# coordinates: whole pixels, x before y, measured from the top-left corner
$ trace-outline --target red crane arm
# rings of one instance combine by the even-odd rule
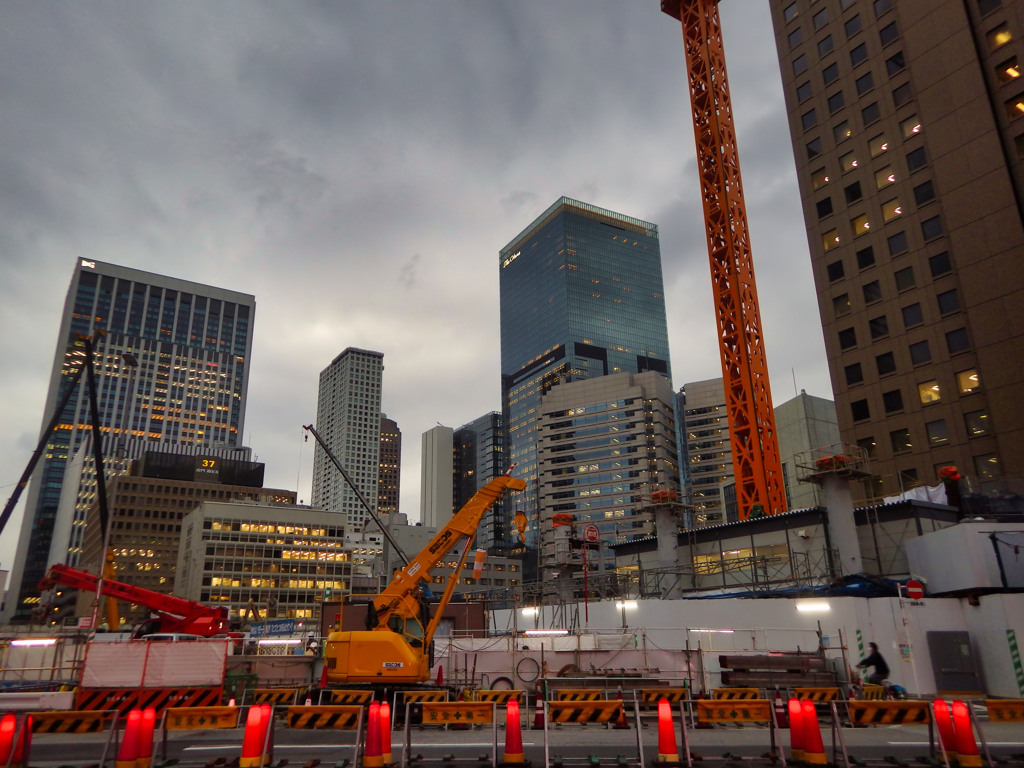
[[[197,602],[109,579],[103,579],[102,591],[104,596],[141,605],[158,614],[161,620],[161,632],[178,632],[208,636],[225,633],[228,629],[228,609],[223,606],[208,606]],[[51,565],[40,585],[40,589],[50,589],[60,584],[75,589],[96,592],[99,576],[61,564]]]

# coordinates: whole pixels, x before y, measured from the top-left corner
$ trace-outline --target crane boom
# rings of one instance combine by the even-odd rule
[[[226,606],[209,606],[171,595],[157,592],[104,577],[102,581],[103,597],[131,602],[148,608],[160,617],[160,632],[177,632],[209,636],[226,633],[228,629],[228,610]],[[40,584],[40,589],[45,590],[61,585],[80,590],[95,592],[100,581],[99,576],[61,564],[53,564]]]
[[[758,509],[769,515],[787,510],[768,375],[740,173],[740,165],[726,71],[717,0],[661,0],[662,11],[680,21],[684,41],[697,156],[716,309],[717,325],[740,519],[746,519]]]

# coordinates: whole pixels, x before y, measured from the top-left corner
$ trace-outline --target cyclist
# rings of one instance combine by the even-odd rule
[[[858,668],[865,669],[869,667],[874,667],[874,672],[868,676],[867,682],[871,684],[880,685],[888,678],[890,672],[889,668],[884,659],[879,652],[876,642],[869,642],[869,648],[870,652],[868,656],[862,660],[857,665]]]

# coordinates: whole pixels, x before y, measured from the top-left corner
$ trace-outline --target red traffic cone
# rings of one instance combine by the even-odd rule
[[[665,762],[678,763],[680,759],[678,749],[670,702],[665,697],[658,700],[658,753],[657,762]]]
[[[511,697],[506,705],[505,746],[501,764],[525,763],[522,740],[521,727],[520,707],[517,699]]]
[[[443,665],[439,665],[437,674],[436,679],[436,685],[439,687],[444,685],[443,670]]]
[[[18,729],[17,716],[12,713],[6,713],[0,721],[0,767],[5,768],[20,768],[28,762],[31,741],[32,719],[31,715],[27,715],[21,726],[20,734]]]
[[[803,758],[803,762],[814,765],[824,765],[828,763],[819,726],[814,702],[805,700],[801,702],[802,706],[802,728],[805,746]]]
[[[372,701],[369,706],[367,729],[362,761],[362,768],[381,768],[383,761],[381,746],[380,717],[380,702]]]
[[[933,703],[933,713],[939,736],[940,746],[945,754],[948,761],[953,761],[957,760],[955,737],[951,711],[947,702],[943,699],[936,699]]]
[[[391,713],[390,704],[385,700],[380,703],[379,717],[380,721],[381,747],[382,761],[386,764],[392,763],[392,743],[391,720]]]
[[[115,763],[116,768],[135,768],[139,747],[139,736],[142,714],[140,710],[134,709],[129,712],[127,719],[123,737]]]
[[[138,745],[136,763],[136,768],[149,768],[152,762],[155,724],[156,717],[154,708],[148,708],[142,711],[138,735]]]
[[[248,711],[243,739],[241,756],[239,762],[239,768],[254,768],[261,765],[263,761],[262,749],[266,736],[266,729],[270,724],[264,722],[268,715],[261,705],[251,705]]]
[[[804,721],[802,703],[799,699],[793,698],[788,699],[789,722],[790,726],[791,760],[795,762],[803,762],[805,749],[804,726]]]
[[[955,700],[952,704],[952,718],[957,758],[960,768],[980,768],[981,762],[967,706],[963,701]]]
[[[533,725],[534,730],[544,729],[544,709],[542,696],[538,693],[536,697],[535,714]]]
[[[328,687],[328,669],[326,660],[323,665],[320,680],[319,687],[324,688]]]
[[[616,729],[627,729],[630,727],[625,715],[625,707],[624,707],[622,690],[620,689],[617,694],[617,698],[620,703],[619,705],[618,714],[614,727]]]

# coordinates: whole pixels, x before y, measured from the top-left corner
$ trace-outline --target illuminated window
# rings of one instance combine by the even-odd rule
[[[897,181],[895,172],[891,166],[885,166],[885,167],[875,172],[875,181],[877,189],[881,189]]]
[[[974,457],[975,473],[979,478],[990,479],[1002,476],[999,459],[995,454],[988,454]]]
[[[977,437],[989,434],[990,428],[988,414],[982,410],[968,412],[964,414],[964,420],[967,431],[968,437]]]
[[[1012,40],[1012,35],[1005,23],[1003,23],[988,32],[986,38],[990,49],[995,49],[1004,45]]]
[[[898,453],[911,450],[913,446],[911,440],[909,430],[905,428],[890,431],[890,442],[893,453]]]
[[[859,163],[854,153],[850,152],[840,158],[840,164],[844,173],[854,170],[858,167]]]
[[[888,140],[884,135],[878,135],[869,140],[869,149],[871,157],[875,157],[887,151],[890,147]]]
[[[892,199],[882,204],[882,212],[884,221],[888,222],[902,215],[903,212],[902,207],[898,199]]]
[[[849,138],[852,133],[849,122],[845,120],[833,127],[834,142],[839,143]]]
[[[813,171],[811,177],[813,189],[817,189],[823,186],[829,182],[829,176],[824,168],[820,168],[819,170]]]
[[[940,445],[948,442],[948,435],[945,419],[940,419],[925,424],[929,445]]]
[[[839,245],[840,239],[838,232],[834,228],[823,235],[823,249],[827,251]]]
[[[862,214],[851,220],[854,238],[860,235],[867,234],[870,230],[870,224],[868,220],[867,214]]]
[[[996,72],[998,77],[1001,82],[1008,82],[1016,79],[1020,77],[1021,73],[1017,58],[1015,57],[999,64],[996,68]]]
[[[980,387],[980,381],[978,373],[976,369],[970,369],[956,373],[956,378],[959,392],[963,394],[971,393],[977,391]]]
[[[903,120],[900,124],[901,132],[904,138],[909,138],[919,133],[922,127],[919,119],[917,115],[914,115]]]
[[[1024,114],[1024,96],[1017,96],[1004,103],[1005,110],[1008,116],[1012,119],[1017,118]]]
[[[863,450],[866,458],[874,458],[877,453],[877,444],[873,437],[868,437],[857,440],[857,446]]]
[[[934,380],[918,384],[918,391],[921,404],[928,404],[941,401],[940,387],[937,381]]]

